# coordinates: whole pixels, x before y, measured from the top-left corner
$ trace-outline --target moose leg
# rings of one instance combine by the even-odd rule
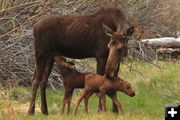
[[[28,115],[33,115],[35,111],[35,100],[38,87],[41,80],[42,80],[42,76],[45,68],[46,62],[46,60],[45,59],[41,59],[41,60],[37,62],[37,59],[36,61],[36,65],[34,74],[32,80],[32,96],[28,112],[30,114]]]
[[[65,91],[65,94],[63,100],[61,111],[61,115],[65,114],[64,113],[64,111],[66,104],[66,99],[68,98],[65,97],[67,93]]]
[[[91,92],[85,96],[84,99],[85,111],[87,114],[88,112],[88,101],[91,96],[92,96],[93,92]]]
[[[97,69],[96,73],[100,75],[104,75],[105,71],[105,67],[107,59],[108,58],[104,58],[98,57],[96,58],[97,62]],[[102,111],[102,106],[101,101],[99,96],[98,112]]]
[[[66,106],[68,97],[70,93],[69,89],[65,88],[64,99],[63,97],[63,102],[61,110],[61,115],[64,114],[64,110]]]
[[[71,89],[69,92],[69,95],[67,101],[68,106],[67,110],[67,114],[71,113],[70,112],[70,106],[72,97],[73,91],[75,89]]]
[[[108,95],[112,100],[114,104],[116,104],[122,113],[123,115],[125,113],[123,108],[121,104],[117,98],[118,97],[113,94],[109,95]]]
[[[112,112],[117,113],[118,113],[118,108],[116,104],[112,101],[113,102],[112,105],[113,105],[112,108]],[[118,74],[120,65],[119,63],[117,70],[115,71],[115,75],[117,78]],[[117,99],[117,92],[114,92],[114,95]]]
[[[113,104],[112,108],[112,112],[117,113],[118,113],[118,107],[114,102],[113,100],[112,103],[113,101],[112,106]],[[114,92],[114,95],[117,99],[117,92]]]
[[[41,96],[41,110],[43,114],[47,115],[48,113],[47,105],[46,100],[46,87],[48,79],[52,69],[54,63],[54,59],[51,57],[50,57],[47,62],[46,65],[43,76],[42,78],[43,78],[41,82],[40,81]]]
[[[105,92],[106,93],[104,90],[100,90],[100,96],[102,107],[102,111],[105,112],[106,112],[106,99],[105,96],[106,98],[105,94],[106,96]]]
[[[84,91],[84,92],[80,94],[78,98],[74,109],[73,114],[76,115],[78,107],[80,103],[85,96],[86,95],[89,93],[86,91]]]

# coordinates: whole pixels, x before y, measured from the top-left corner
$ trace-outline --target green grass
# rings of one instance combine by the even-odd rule
[[[27,112],[29,105],[29,101],[31,97],[31,88],[17,87],[9,89],[1,87],[0,89],[2,94],[0,94],[0,119],[20,119],[24,120],[25,119],[29,120],[40,119],[48,119],[55,120],[59,119],[68,120],[70,119],[75,120],[82,120],[86,119],[97,120],[101,119],[106,120],[112,119],[129,120],[164,120],[164,109],[166,105],[175,104],[180,104],[180,100],[178,98],[180,94],[180,88],[179,90],[180,82],[180,73],[179,75],[180,68],[180,64],[175,64],[163,62],[160,62],[159,65],[162,69],[157,68],[151,64],[135,61],[134,64],[135,64],[133,68],[131,68],[135,70],[129,71],[127,65],[131,65],[129,61],[121,66],[121,71],[120,73],[123,78],[131,83],[133,87],[136,91],[136,97],[130,97],[122,93],[118,93],[118,98],[121,102],[127,114],[123,115],[113,114],[111,111],[111,100],[107,97],[107,107],[108,111],[107,114],[97,113],[97,109],[98,101],[97,97],[94,95],[90,98],[89,103],[89,114],[84,114],[84,107],[82,102],[78,109],[78,113],[76,116],[70,115],[65,115],[61,116],[60,114],[61,105],[63,97],[63,90],[57,90],[55,91],[50,88],[47,89],[47,99],[49,112],[49,116],[45,116],[41,114],[40,109],[40,94],[38,90],[36,102],[36,112],[34,116],[28,116]],[[80,92],[76,90],[74,93],[71,105],[71,111],[75,104],[76,99]],[[9,100],[7,96],[11,96]]]

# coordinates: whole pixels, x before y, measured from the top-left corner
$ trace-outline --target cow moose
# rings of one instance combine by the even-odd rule
[[[38,87],[40,86],[41,100],[41,109],[42,113],[47,115],[48,113],[47,105],[46,100],[46,85],[54,63],[54,58],[53,56],[57,55],[72,58],[83,59],[92,57],[96,58],[97,62],[97,74],[103,75],[105,72],[105,67],[109,53],[108,44],[110,40],[109,34],[117,31],[122,33],[121,40],[127,41],[128,37],[132,35],[135,27],[129,27],[126,16],[124,14],[121,10],[117,5],[113,5],[107,4],[109,5],[104,5],[97,9],[96,11],[86,15],[63,15],[65,16],[54,15],[45,17],[35,24],[33,31],[34,42],[35,54],[35,69],[32,80],[32,96],[28,112],[31,116],[35,111],[35,100]],[[116,70],[112,70],[111,74],[117,76],[118,66]],[[113,111],[117,112],[117,107],[113,102]]]

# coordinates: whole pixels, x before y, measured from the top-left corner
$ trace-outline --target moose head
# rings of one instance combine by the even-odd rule
[[[125,32],[120,31],[114,32],[107,26],[103,24],[103,27],[105,31],[105,34],[110,37],[110,41],[108,45],[109,51],[109,53],[106,65],[105,72],[105,76],[109,78],[112,78],[117,77],[117,73],[118,67],[120,63],[127,54],[128,48],[127,49],[128,38],[129,40],[130,36],[132,36],[134,31],[134,27],[132,27],[128,28]]]

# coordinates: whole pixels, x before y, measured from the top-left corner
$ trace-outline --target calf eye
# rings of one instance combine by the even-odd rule
[[[127,85],[127,89],[130,89],[132,87],[128,86]]]
[[[126,35],[122,35],[123,40],[125,37],[126,39]]]

